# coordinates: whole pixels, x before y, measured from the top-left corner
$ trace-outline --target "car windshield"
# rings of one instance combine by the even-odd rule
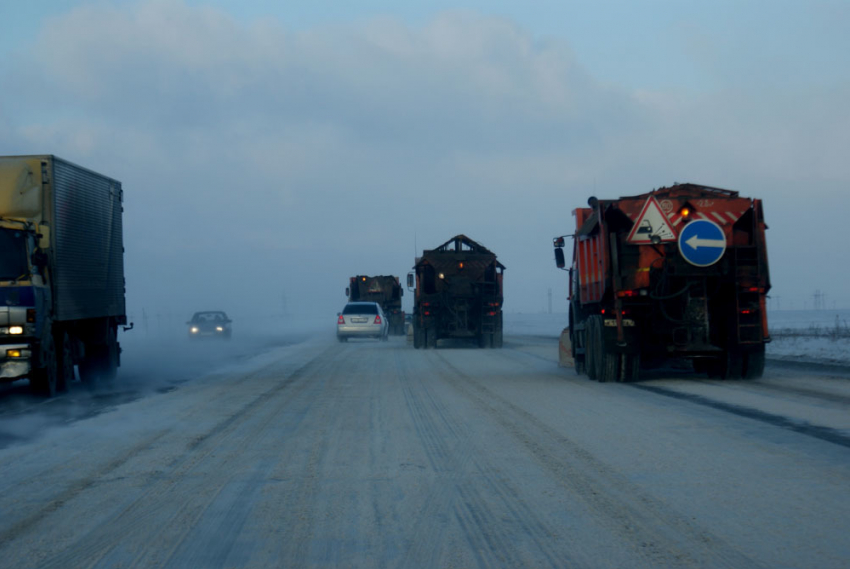
[[[358,314],[371,315],[377,315],[378,313],[377,305],[373,304],[349,304],[344,307],[343,314],[348,315]]]
[[[13,280],[27,274],[29,270],[27,260],[26,233],[20,230],[5,228],[0,228],[0,280]]]
[[[228,319],[223,312],[204,312],[202,313],[196,313],[193,318],[193,322],[197,323],[212,322],[222,322]]]

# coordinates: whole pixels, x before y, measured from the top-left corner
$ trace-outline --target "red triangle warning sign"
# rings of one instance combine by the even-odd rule
[[[643,207],[627,239],[628,242],[635,244],[647,244],[655,242],[677,241],[677,235],[674,228],[662,210],[658,202],[654,196],[650,196]]]

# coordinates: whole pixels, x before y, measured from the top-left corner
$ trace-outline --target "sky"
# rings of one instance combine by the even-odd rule
[[[826,1],[685,2],[425,1],[409,5],[381,0],[350,2],[151,0],[92,1],[34,0],[0,5],[0,154],[54,154],[121,180],[125,196],[125,257],[129,313],[188,315],[196,310],[223,309],[238,314],[337,312],[342,307],[347,277],[358,274],[406,275],[420,253],[462,232],[494,251],[505,266],[505,311],[546,312],[551,289],[554,311],[566,311],[566,273],[555,269],[551,238],[574,232],[572,212],[594,194],[602,200],[641,193],[680,181],[732,189],[765,201],[774,308],[812,308],[814,292],[824,293],[826,307],[849,307],[850,256],[842,238],[850,205],[850,3]]]

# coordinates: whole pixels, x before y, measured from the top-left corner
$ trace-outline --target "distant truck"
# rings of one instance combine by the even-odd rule
[[[416,260],[413,273],[408,274],[408,288],[415,288],[413,323],[412,321],[414,348],[435,348],[439,339],[454,338],[466,338],[476,340],[481,348],[501,348],[503,343],[502,307],[503,303],[503,272],[505,268],[497,259],[494,253],[464,235],[457,235],[436,249],[425,250],[422,256]]]
[[[346,294],[349,302],[373,301],[379,303],[389,321],[389,335],[401,335],[405,334],[404,325],[405,314],[402,309],[402,300],[403,290],[398,276],[369,276],[359,275],[350,278],[350,283],[346,290]]]
[[[126,324],[122,223],[123,191],[120,182],[51,155],[0,157],[0,382],[28,378],[34,389],[48,396],[65,389],[75,376],[74,366],[78,364],[81,380],[87,383],[113,378],[120,363],[120,348],[117,339],[118,327]]]
[[[638,378],[641,367],[657,366],[673,358],[692,360],[694,370],[722,378],[759,378],[765,365],[765,345],[769,340],[765,297],[770,287],[762,200],[741,197],[738,192],[690,183],[661,188],[641,195],[610,200],[588,199],[588,208],[574,209],[575,224],[572,264],[569,269],[569,347],[561,345],[559,350],[571,352],[576,371],[599,381],[628,381]],[[564,236],[554,240],[557,267],[565,268]]]

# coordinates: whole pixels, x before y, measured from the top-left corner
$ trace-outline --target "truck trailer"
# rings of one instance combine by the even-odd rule
[[[403,335],[405,314],[402,310],[402,300],[403,290],[401,286],[399,277],[393,276],[369,276],[359,275],[350,278],[350,283],[346,290],[346,294],[349,302],[373,301],[378,303],[389,320],[389,335]]]
[[[502,317],[503,295],[503,272],[505,268],[497,259],[494,253],[464,235],[457,235],[436,249],[425,250],[420,258],[416,259],[413,273],[408,274],[408,288],[415,288],[413,323],[414,348],[435,348],[439,339],[454,338],[475,339],[480,347],[501,348],[503,340]]]
[[[82,381],[88,383],[113,378],[120,363],[120,348],[117,338],[118,327],[126,324],[122,223],[123,191],[120,182],[51,155],[0,157],[0,336],[0,382],[28,378],[34,389],[48,396],[65,389],[74,378],[76,364]]]
[[[676,184],[639,195],[609,200],[589,198],[587,208],[574,209],[576,229],[572,241],[573,255],[569,273],[569,347],[559,346],[572,354],[576,371],[599,381],[630,381],[638,378],[641,368],[658,367],[673,359],[692,362],[694,370],[720,378],[758,378],[764,373],[765,345],[769,340],[765,299],[770,287],[762,200],[741,197],[738,192],[691,183]],[[556,265],[565,269],[565,236],[554,238]]]

